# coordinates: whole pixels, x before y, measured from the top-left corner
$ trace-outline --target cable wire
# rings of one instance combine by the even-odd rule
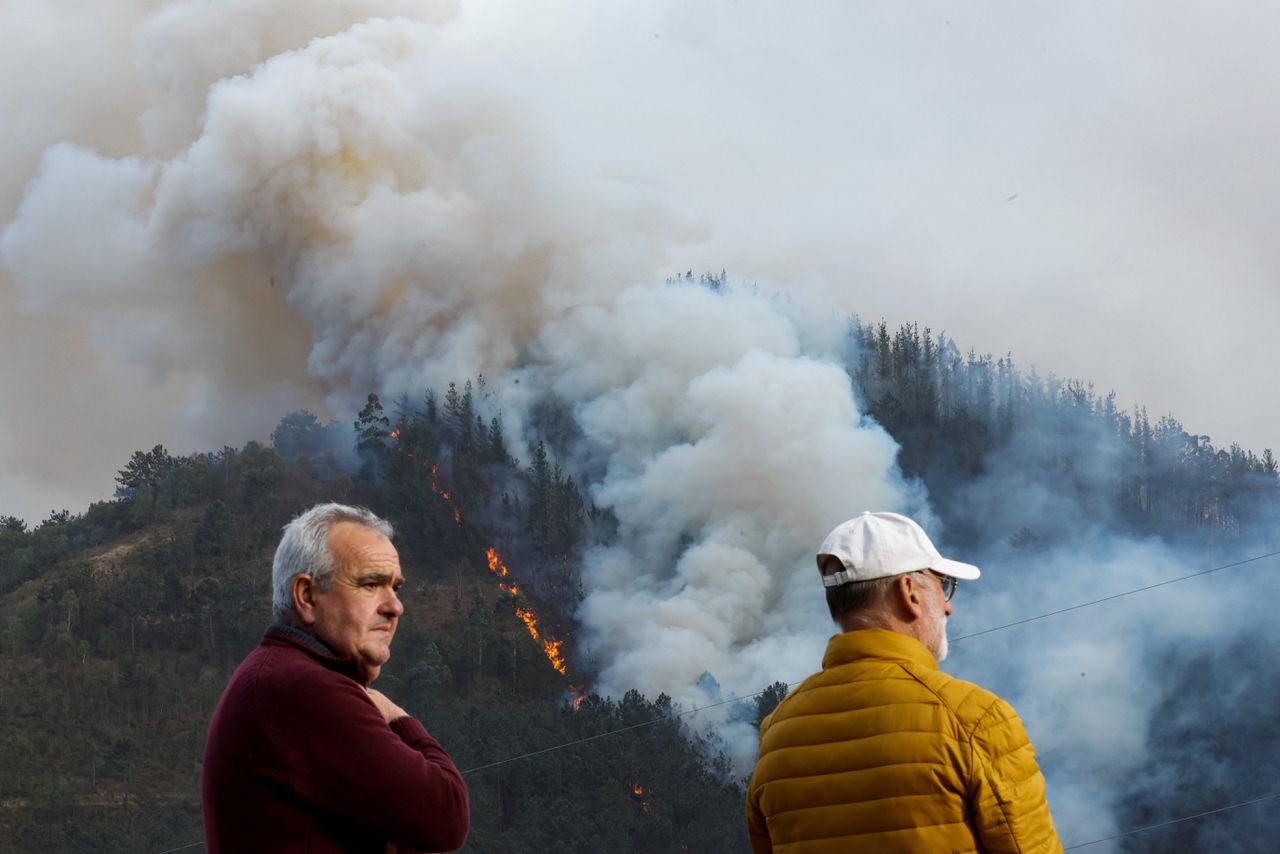
[[[1118,834],[1064,847],[1064,851],[1074,850],[1156,829],[1231,810],[1242,807],[1280,798],[1280,792],[1238,803],[1152,825],[1137,828]]]
[[[491,768],[561,749],[596,740],[612,735],[649,726],[657,723],[695,714],[704,710],[731,703],[744,701],[764,693],[768,687],[754,694],[727,699],[710,704],[660,717],[575,740],[570,742],[545,748],[528,753],[461,771],[460,774],[464,775]]]
[[[1127,591],[1111,595],[1087,602],[1059,609],[1043,614],[951,639],[952,643],[996,632],[1098,604],[1126,597],[1183,581],[1200,577],[1226,569],[1232,568],[1279,555],[1280,551],[1276,551],[1208,569]]]
[[[1280,556],[1280,550],[1264,554],[1126,591],[980,631],[950,639],[951,643],[982,636],[1068,612],[1152,590],[1157,588],[1273,557]],[[639,723],[562,744],[549,747],[469,769],[460,773],[465,774],[544,754],[614,734],[641,728],[673,718],[683,717],[701,711],[730,703],[750,700],[763,694],[768,688],[750,694],[736,697],[708,705]]]

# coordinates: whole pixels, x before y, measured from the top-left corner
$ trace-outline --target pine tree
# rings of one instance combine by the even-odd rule
[[[150,497],[151,512],[155,511],[161,487],[176,465],[175,461],[159,443],[150,452],[135,451],[126,466],[119,471],[115,479],[119,486],[117,493],[127,497],[132,497],[139,491],[145,489]]]
[[[502,427],[499,420],[496,416],[491,419],[487,433],[488,455],[492,462],[507,465],[510,461],[510,456],[506,448]]]
[[[384,472],[390,436],[390,422],[385,414],[378,395],[371,393],[355,422],[357,452],[362,460],[361,476],[367,480],[374,480]]]

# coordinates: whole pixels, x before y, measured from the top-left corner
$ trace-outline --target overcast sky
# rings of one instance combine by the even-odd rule
[[[1,225],[10,224],[0,269],[0,511],[39,521],[53,506],[79,510],[112,492],[112,476],[134,450],[162,442],[175,453],[265,438],[282,413],[335,400],[334,373],[316,377],[310,327],[282,297],[270,297],[211,332],[204,319],[236,301],[248,278],[214,277],[186,298],[129,288],[113,257],[55,240],[60,216],[74,221],[67,233],[95,234],[72,169],[34,201],[30,191],[49,148],[68,142],[111,159],[124,182],[179,159],[202,133],[205,97],[214,82],[350,26],[354,11],[425,18],[440,26],[421,85],[448,92],[498,91],[569,167],[652,186],[679,221],[634,278],[658,279],[675,270],[716,270],[780,286],[825,285],[840,309],[892,323],[919,322],[982,352],[1011,352],[1022,367],[1082,378],[1158,415],[1171,410],[1190,431],[1258,450],[1279,446],[1269,347],[1280,298],[1273,276],[1278,258],[1280,115],[1274,103],[1280,88],[1280,11],[1255,3],[802,3],[797,10],[762,2],[526,4],[228,2],[208,13],[200,3],[104,2],[68,6],[13,0],[0,4]]]

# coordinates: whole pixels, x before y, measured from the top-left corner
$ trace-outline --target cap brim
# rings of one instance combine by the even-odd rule
[[[930,567],[940,573],[951,576],[961,580],[972,581],[980,578],[981,572],[977,566],[943,558],[939,566]]]

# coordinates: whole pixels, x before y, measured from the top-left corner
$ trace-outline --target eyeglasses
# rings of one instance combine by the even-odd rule
[[[950,602],[956,591],[958,584],[958,579],[955,577],[939,573],[927,569],[922,571],[930,575],[938,580],[943,594],[945,602]]]

